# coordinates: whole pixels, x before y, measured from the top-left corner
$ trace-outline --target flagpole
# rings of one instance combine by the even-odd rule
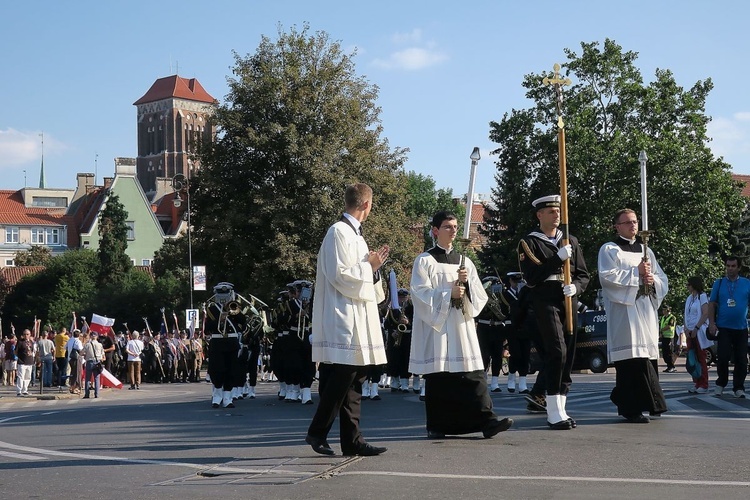
[[[544,85],[551,85],[555,88],[557,99],[558,152],[559,162],[561,207],[560,208],[560,228],[563,234],[562,245],[565,246],[569,244],[570,240],[569,236],[567,186],[567,179],[566,156],[564,121],[562,117],[562,106],[563,100],[562,87],[571,84],[570,78],[562,78],[559,72],[561,68],[560,64],[555,63],[553,67],[554,73],[553,78],[544,77],[543,82]],[[569,336],[573,334],[573,315],[572,298],[565,295],[566,323],[566,330]],[[571,285],[571,276],[570,259],[566,259],[563,264],[564,285]]]

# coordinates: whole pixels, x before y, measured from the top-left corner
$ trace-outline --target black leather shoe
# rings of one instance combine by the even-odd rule
[[[446,437],[447,436],[443,433],[437,431],[433,431],[427,430],[427,435],[428,439],[442,439]]]
[[[649,417],[646,416],[642,414],[639,414],[635,415],[625,416],[626,420],[630,423],[649,423],[650,421]]]
[[[547,422],[550,429],[555,430],[569,430],[573,428],[572,423],[568,420],[563,420],[558,422],[554,423]]]
[[[319,454],[326,455],[334,455],[335,453],[330,447],[325,439],[321,439],[306,435],[305,442],[310,445],[315,452]]]
[[[342,454],[345,456],[376,456],[381,454],[388,450],[384,447],[376,447],[366,442],[359,445],[353,450],[348,450]]]
[[[572,428],[576,428],[577,427],[577,423],[576,422],[573,418],[569,417],[568,420],[570,423]]]
[[[513,420],[509,418],[504,418],[502,419],[494,419],[484,426],[482,431],[484,438],[490,438],[499,433],[507,430],[513,425]]]

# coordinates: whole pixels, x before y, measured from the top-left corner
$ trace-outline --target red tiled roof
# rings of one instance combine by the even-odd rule
[[[21,191],[0,190],[0,225],[39,226],[67,226],[67,247],[73,247],[77,241],[77,237],[78,231],[75,222],[74,217],[66,214],[66,208],[25,207]]]
[[[174,200],[177,196],[177,192],[173,192],[165,195],[151,204],[157,206],[154,212],[158,220],[162,223],[165,233],[169,235],[174,235],[180,226],[183,216],[187,209],[187,205],[184,201],[179,208],[174,207]],[[164,227],[165,225],[163,221],[169,221],[168,227]]]
[[[23,266],[21,267],[5,267],[0,269],[0,273],[3,275],[9,286],[13,287],[25,276],[39,272],[45,269],[45,266]]]
[[[133,105],[138,105],[170,98],[176,97],[194,101],[204,102],[213,104],[217,101],[207,92],[195,78],[188,79],[180,77],[176,75],[157,79],[148,91],[139,99]]]
[[[65,208],[26,207],[20,190],[0,190],[0,224],[3,225],[70,225],[72,218],[65,216]]]
[[[732,179],[739,182],[744,183],[741,193],[743,197],[750,198],[750,175],[732,174]]]
[[[480,224],[484,222],[485,205],[484,203],[475,201],[472,206],[471,219],[471,224]]]

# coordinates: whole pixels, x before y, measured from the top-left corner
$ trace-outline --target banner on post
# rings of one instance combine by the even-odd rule
[[[193,266],[193,290],[197,290],[206,291],[206,266]]]

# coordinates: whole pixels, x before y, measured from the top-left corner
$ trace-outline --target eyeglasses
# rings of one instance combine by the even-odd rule
[[[615,225],[622,225],[626,224],[633,225],[637,225],[639,221],[635,220],[626,220],[628,221],[624,221],[616,223]]]
[[[458,226],[456,225],[444,225],[439,228],[442,229],[450,231],[456,231],[458,230]]]

